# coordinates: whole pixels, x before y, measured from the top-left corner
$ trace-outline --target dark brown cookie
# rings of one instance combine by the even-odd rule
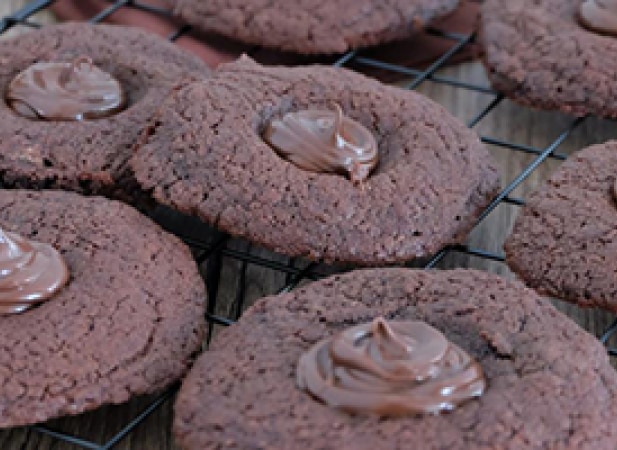
[[[48,121],[25,118],[15,113],[5,101],[0,102],[0,182],[9,187],[46,188],[58,188],[110,195],[116,195],[116,189],[134,187],[122,185],[127,184],[125,169],[133,145],[150,117],[176,83],[187,78],[194,79],[204,76],[209,69],[195,57],[158,37],[139,30],[120,26],[69,23],[49,27],[0,43],[0,84],[4,96],[13,77],[36,62],[71,62],[80,57],[89,56],[96,65],[118,79],[128,96],[128,107],[119,113],[106,118],[87,121]]]
[[[617,205],[615,200],[614,185],[617,178],[617,140],[604,144],[590,147],[574,155],[557,170],[542,188],[531,195],[505,245],[508,263],[515,272],[532,287],[544,293],[568,300],[583,306],[597,306],[617,312],[617,261],[614,256],[617,245]]]
[[[189,250],[176,238],[164,232],[148,219],[126,205],[101,198],[86,198],[67,192],[0,191],[0,227],[52,245],[62,253],[71,273],[69,284],[49,301],[21,315],[0,316],[0,429],[39,422],[62,415],[74,415],[108,403],[123,403],[133,396],[160,390],[183,375],[202,341],[204,326],[205,294],[203,284]]]
[[[245,57],[237,62],[222,66],[209,81],[192,84],[174,94],[163,106],[131,163],[138,182],[160,202],[201,218],[232,234],[241,236],[281,253],[289,255],[366,264],[392,263],[433,254],[445,244],[462,241],[477,217],[499,188],[499,177],[490,157],[476,135],[438,105],[416,93],[384,85],[344,69],[315,66],[300,68],[263,67]],[[343,176],[305,171],[281,158],[260,136],[270,121],[287,112],[310,107],[328,109],[334,101],[340,104],[346,114],[369,129],[377,139],[380,159],[376,170],[361,187],[356,186]]]
[[[477,450],[481,449],[522,450],[558,449],[563,450],[614,450],[617,439],[617,376],[602,345],[532,291],[491,274],[473,271],[417,271],[401,269],[361,270],[317,282],[287,294],[259,301],[234,325],[218,334],[209,351],[200,357],[186,379],[176,402],[174,430],[179,443],[187,450],[235,448],[268,449],[358,449]],[[480,363],[487,379],[487,386],[484,395],[444,415],[387,419],[366,416],[352,416],[326,406],[296,387],[296,365],[300,356],[318,341],[354,324],[369,322],[380,314],[388,319],[425,321],[438,329]]]
[[[481,42],[484,48],[484,59],[491,81],[495,88],[520,103],[537,108],[554,109],[581,116],[588,114],[617,118],[617,60],[611,56],[617,52],[617,38],[597,34],[581,26],[577,18],[581,0],[486,0],[482,8],[481,31]]]
[[[174,6],[174,13],[189,23],[206,32],[214,32],[246,43],[305,54],[324,53],[341,53],[351,49],[379,44],[407,37],[420,30],[431,21],[452,12],[458,6],[459,0],[397,0],[385,2],[378,0],[332,0],[328,1],[300,0],[291,3],[287,0],[216,0],[212,1],[190,0],[166,0]]]

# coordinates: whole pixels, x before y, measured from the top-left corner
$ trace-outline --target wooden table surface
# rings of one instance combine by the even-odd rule
[[[504,101],[476,127],[479,132],[493,137],[542,148],[554,140],[573,119],[562,114],[536,111],[520,107],[508,101]],[[97,442],[104,442],[115,434],[148,404],[148,399],[138,399],[126,405],[105,408],[76,418],[61,419],[50,423],[50,427]],[[165,450],[176,449],[170,431],[172,414],[171,401],[167,403],[113,449],[132,450]],[[492,100],[492,96],[428,82],[420,90],[443,105],[456,116],[467,122]],[[501,204],[471,235],[469,243],[475,247],[501,253],[503,241],[511,229],[519,207]],[[30,429],[19,429],[0,432],[0,450],[66,450],[82,448],[52,439]],[[613,122],[589,118],[582,126],[575,130],[560,148],[560,152],[569,154],[588,145],[617,137],[617,128]],[[282,276],[270,270],[249,265],[246,275],[246,283],[249,300],[275,292],[283,282]],[[491,151],[501,167],[504,185],[518,176],[525,168],[535,157],[499,147],[490,147]],[[613,319],[613,315],[591,310],[584,310],[556,301],[555,305],[592,333],[599,335]],[[225,259],[220,296],[222,309],[229,310],[235,301],[239,262]],[[449,255],[440,267],[472,267],[497,273],[505,277],[513,277],[505,265],[467,256]],[[482,66],[478,63],[470,63],[443,69],[439,74],[475,83],[487,83]],[[559,161],[547,160],[512,194],[523,199],[558,166]],[[28,0],[1,0],[0,5],[0,17],[19,6]],[[47,14],[37,16],[38,20],[49,22],[54,19]],[[241,242],[233,242],[238,248],[247,248],[248,244]],[[254,250],[260,254],[268,252]]]

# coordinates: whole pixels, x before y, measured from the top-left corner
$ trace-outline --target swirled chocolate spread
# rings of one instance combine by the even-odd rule
[[[383,416],[434,414],[453,409],[465,401],[483,394],[486,384],[481,366],[463,350],[452,343],[440,332],[426,323],[417,321],[388,322],[382,318],[377,318],[372,323],[355,326],[318,343],[300,358],[297,370],[297,385],[329,406],[356,414],[375,414]]]
[[[581,3],[579,14],[579,19],[583,26],[593,31],[604,34],[617,36],[617,0],[586,0]]]
[[[115,114],[124,108],[126,100],[123,90],[119,82],[109,74],[96,67],[89,58],[80,58],[71,63],[59,62],[42,62],[36,63],[17,75],[10,84],[6,96],[7,103],[20,115],[33,119],[76,121],[106,117]]]
[[[0,315],[7,315],[20,313],[50,298],[66,284],[69,278],[67,266],[58,251],[49,245],[29,240],[17,234],[4,231],[0,228]]]
[[[339,105],[335,104],[335,111],[317,110],[305,110],[285,114],[281,120],[273,120],[265,131],[264,139],[282,157],[304,170],[325,173],[337,173],[346,175],[355,183],[365,180],[378,162],[378,152],[377,143],[371,132],[361,124],[345,116]]]

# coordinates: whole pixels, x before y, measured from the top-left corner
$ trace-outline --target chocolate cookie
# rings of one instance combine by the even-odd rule
[[[617,282],[617,262],[613,256],[617,243],[617,205],[615,199],[615,181],[617,177],[617,141],[612,141],[605,144],[593,146],[577,153],[564,163],[540,189],[531,195],[516,222],[512,233],[505,245],[508,265],[532,287],[544,293],[577,303],[582,306],[594,306],[617,311],[617,299],[615,293]]]
[[[167,0],[173,7],[174,13],[190,24],[206,32],[213,32],[251,44],[305,54],[324,53],[342,53],[350,49],[375,45],[407,37],[420,30],[432,20],[450,13],[458,6],[459,0],[398,0],[386,2],[378,0],[333,0],[326,2],[318,2],[311,0],[299,0],[291,4],[286,0],[251,1],[243,0],[218,0],[205,2],[198,0]]]
[[[401,269],[361,270],[314,283],[287,294],[263,299],[246,312],[238,323],[218,334],[208,351],[200,357],[187,377],[176,401],[174,429],[178,442],[187,450],[232,448],[275,449],[374,449],[378,448],[432,450],[442,449],[465,450],[485,449],[522,450],[558,449],[567,450],[613,450],[617,439],[617,425],[613,419],[617,413],[617,376],[599,342],[530,290],[490,274],[467,270],[445,271],[417,271]],[[379,315],[391,321],[423,321],[445,334],[448,339],[479,363],[487,382],[484,393],[447,413],[435,415],[384,417],[362,414],[352,415],[328,406],[297,387],[296,377],[299,358],[324,337],[329,337],[356,324],[369,322]]]
[[[154,35],[126,27],[80,23],[68,23],[48,27],[0,43],[0,83],[5,100],[0,103],[0,183],[7,187],[58,188],[110,195],[116,195],[119,189],[133,189],[126,177],[126,163],[134,143],[150,117],[175,84],[183,80],[202,78],[208,71],[207,67],[195,57]],[[87,120],[72,120],[59,116],[60,120],[48,120],[36,117],[50,111],[42,111],[38,104],[61,83],[52,84],[49,78],[40,80],[41,73],[26,72],[18,81],[22,84],[19,91],[15,87],[17,74],[32,68],[35,63],[60,63],[87,68],[89,58],[94,66],[119,81],[124,93],[124,104],[115,106],[108,117],[92,117]],[[71,77],[76,73],[69,68],[58,76],[68,78],[69,89],[89,88],[83,96],[83,103],[93,102],[91,97],[117,95],[111,91],[97,91],[89,84],[75,86]],[[14,94],[21,100],[26,96],[34,103],[29,109],[22,102],[15,102]],[[57,107],[59,99],[50,97],[46,105]],[[68,95],[66,90],[55,95]],[[30,88],[24,95],[24,85]]]
[[[284,254],[364,264],[392,263],[433,254],[445,244],[462,241],[477,217],[499,188],[499,177],[490,157],[476,135],[438,105],[416,93],[385,85],[344,69],[315,66],[299,68],[263,67],[246,58],[221,67],[207,82],[196,82],[175,93],[163,105],[131,162],[137,181],[160,202],[201,218],[232,234],[241,236]],[[328,115],[327,111],[311,111],[294,116],[294,112],[308,108],[331,109],[333,103],[354,120],[343,120],[343,134],[357,130],[358,125],[365,127],[377,140],[379,159],[376,169],[359,185],[343,175],[310,171],[299,167],[299,162],[288,162],[266,143],[269,127],[283,133],[278,143],[289,144],[284,127],[302,124],[314,113],[318,119],[300,138],[312,142],[319,137]]]
[[[480,41],[484,49],[484,61],[488,69],[490,79],[495,88],[520,103],[537,108],[554,109],[581,116],[589,114],[617,118],[617,61],[612,56],[617,50],[617,39],[593,31],[584,26],[579,17],[581,4],[581,0],[486,0],[482,6],[481,35]],[[606,13],[602,12],[600,17],[606,17]],[[617,20],[615,20],[615,30],[617,33]]]
[[[85,198],[73,193],[50,191],[0,191],[0,228],[51,245],[60,251],[70,273],[68,284],[46,302],[21,314],[0,316],[0,428],[36,423],[58,416],[79,414],[104,404],[125,402],[133,396],[160,390],[183,375],[202,341],[204,328],[205,291],[191,253],[178,239],[166,233],[148,219],[124,204],[100,198]]]

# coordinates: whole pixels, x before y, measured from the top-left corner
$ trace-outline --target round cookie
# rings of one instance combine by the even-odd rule
[[[25,237],[50,244],[60,251],[69,268],[70,278],[68,285],[48,301],[20,315],[0,316],[0,429],[40,422],[62,415],[75,415],[109,403],[123,403],[133,396],[158,391],[184,375],[201,344],[204,333],[205,290],[191,253],[178,239],[166,233],[151,221],[126,205],[98,197],[86,198],[69,192],[4,190],[0,194],[0,227],[7,231],[17,232]]]
[[[91,194],[119,195],[120,190],[131,191],[135,185],[127,178],[126,167],[132,147],[152,114],[175,85],[184,80],[201,78],[208,73],[208,68],[198,59],[159,37],[136,29],[110,25],[93,25],[85,23],[69,23],[47,27],[0,43],[0,84],[4,96],[14,76],[37,62],[71,62],[83,56],[91,58],[96,66],[109,73],[119,80],[128,98],[128,107],[111,117],[82,121],[51,121],[31,119],[19,115],[4,101],[0,102],[0,183],[6,187],[47,188],[69,189]]]
[[[516,222],[512,233],[507,240],[505,246],[508,264],[527,284],[543,293],[561,298],[585,306],[592,306],[617,311],[617,262],[614,256],[617,249],[617,204],[615,200],[614,184],[617,177],[617,140],[590,147],[575,154],[562,165],[541,188],[531,195]]]
[[[484,61],[488,69],[489,77],[495,88],[523,105],[546,109],[554,109],[581,116],[591,114],[607,117],[617,117],[617,60],[611,56],[617,52],[617,39],[590,31],[579,24],[578,15],[581,0],[486,0],[482,7],[481,32],[480,40],[484,50]]]
[[[459,5],[459,0],[397,0],[386,2],[378,0],[332,0],[328,1],[298,0],[292,4],[287,0],[216,0],[212,1],[188,0],[167,0],[173,7],[173,13],[204,32],[214,32],[246,43],[304,54],[320,54],[342,53],[355,48],[375,45],[405,38],[420,30],[431,21],[452,12]]]
[[[238,323],[223,331],[215,338],[209,350],[200,357],[185,380],[175,405],[174,432],[183,449],[263,448],[274,449],[374,449],[378,448],[432,450],[444,449],[461,450],[497,449],[508,450],[613,450],[617,437],[617,425],[613,419],[617,411],[617,375],[610,365],[606,351],[600,343],[532,291],[491,274],[474,271],[415,271],[407,269],[381,269],[358,271],[316,282],[290,293],[261,300],[243,315]],[[383,418],[372,416],[353,416],[324,405],[296,387],[296,366],[301,355],[323,338],[359,323],[369,322],[378,316],[398,320],[422,320],[436,328],[480,363],[487,380],[486,393],[446,414],[415,417]]]
[[[344,69],[315,66],[299,68],[264,67],[245,57],[236,62],[224,65],[207,81],[190,84],[170,97],[160,110],[131,161],[136,179],[159,202],[200,218],[232,234],[241,236],[283,254],[369,265],[398,262],[432,254],[446,244],[462,241],[477,217],[499,188],[499,176],[488,153],[475,134],[435,103],[416,93],[385,85]],[[338,103],[346,114],[369,129],[378,142],[379,162],[374,172],[360,187],[341,175],[305,171],[283,159],[260,136],[270,122],[288,112],[309,108],[327,109],[334,102]]]

